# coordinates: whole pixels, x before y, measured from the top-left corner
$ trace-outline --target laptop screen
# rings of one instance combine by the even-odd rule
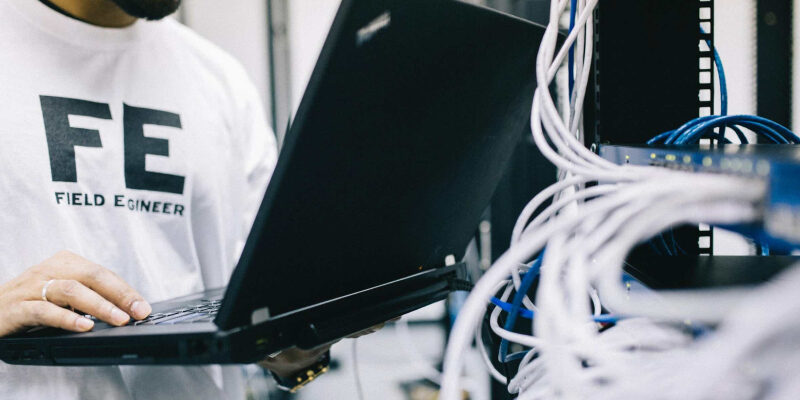
[[[224,328],[249,323],[252,310],[267,307],[272,316],[356,292],[442,265],[449,254],[460,261],[521,134],[528,127],[532,95],[535,88],[534,60],[544,28],[497,12],[453,0],[344,0],[325,44],[293,124],[288,132],[277,166],[242,257],[233,276],[217,322]]]

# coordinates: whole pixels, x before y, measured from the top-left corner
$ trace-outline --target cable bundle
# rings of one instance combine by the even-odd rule
[[[701,139],[715,139],[725,143],[731,143],[725,136],[726,129],[731,129],[736,135],[740,144],[748,144],[749,140],[741,129],[748,129],[757,135],[767,138],[774,143],[785,144],[791,143],[795,144],[800,143],[800,138],[785,127],[773,121],[753,115],[738,115],[728,116],[728,98],[726,77],[721,59],[716,49],[713,50],[715,64],[719,78],[721,115],[714,115],[697,118],[688,122],[676,130],[665,132],[651,139],[647,143],[651,145],[656,144],[678,145],[695,144]],[[714,46],[707,41],[709,48]]]
[[[636,245],[675,225],[703,223],[733,225],[758,221],[766,186],[762,181],[740,177],[689,173],[653,167],[612,164],[585,148],[581,142],[582,110],[593,50],[593,10],[598,0],[575,0],[572,9],[574,26],[561,49],[557,49],[558,21],[567,8],[568,0],[552,0],[550,20],[537,56],[536,71],[538,87],[534,94],[531,124],[533,138],[543,155],[559,168],[559,181],[536,195],[523,210],[513,230],[511,247],[478,281],[466,301],[454,325],[446,351],[441,395],[444,400],[459,399],[459,377],[466,350],[480,334],[481,325],[490,303],[490,326],[503,340],[499,356],[501,361],[520,360],[519,370],[509,378],[493,368],[486,350],[478,343],[491,373],[521,399],[585,398],[713,398],[715,384],[692,385],[691,375],[680,373],[684,381],[672,380],[677,367],[702,375],[702,371],[691,367],[697,354],[707,356],[728,346],[737,334],[718,339],[709,331],[698,344],[697,333],[706,331],[703,322],[725,322],[749,292],[742,289],[658,292],[638,288],[623,279],[622,265],[628,252]],[[570,114],[562,119],[548,89],[572,48],[575,84],[571,91]],[[680,137],[689,140],[708,128],[711,118],[681,130]],[[518,317],[531,319],[532,335],[511,331]],[[705,358],[695,365],[714,365],[725,371],[735,359],[724,357],[711,362]],[[508,355],[508,343],[524,345],[527,351]],[[528,297],[528,289],[539,278],[535,300]],[[781,326],[774,323],[760,333],[773,332]],[[502,312],[508,314],[503,326],[499,323]],[[734,125],[728,118],[718,123]],[[550,199],[553,203],[536,213]],[[778,133],[787,133],[765,123]],[[739,383],[740,387],[752,387],[749,383]],[[743,118],[738,125],[751,123]]]
[[[785,144],[800,144],[800,138],[787,128],[773,121],[753,115],[743,115],[721,116],[714,115],[695,119],[685,124],[678,129],[660,134],[647,142],[649,144],[672,144],[676,145],[695,144],[702,138],[708,138],[729,141],[714,130],[720,128],[723,133],[727,129],[733,130],[742,144],[750,142],[740,128],[748,129],[760,136],[767,138],[774,143]]]

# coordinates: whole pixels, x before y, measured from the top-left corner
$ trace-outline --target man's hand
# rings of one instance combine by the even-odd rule
[[[295,373],[316,363],[337,341],[326,344],[311,350],[305,350],[294,347],[281,352],[274,357],[270,357],[258,363],[261,367],[269,369],[279,376],[285,378]],[[353,339],[373,333],[383,328],[386,323],[382,323],[355,333],[346,337]],[[399,320],[399,317],[386,322],[393,322]]]
[[[371,327],[366,329],[347,336],[347,338],[355,339],[366,335],[371,334],[376,332],[384,327],[386,323],[399,321],[401,317],[397,317],[385,322]]]
[[[49,326],[76,332],[90,331],[94,325],[93,321],[65,307],[91,315],[112,325],[121,326],[129,322],[130,318],[142,319],[151,313],[151,307],[140,295],[113,272],[68,251],[61,251],[52,257],[28,269],[19,276],[0,286],[0,336],[5,336],[34,326]],[[46,284],[46,301],[42,300],[42,293]]]
[[[294,347],[285,350],[273,357],[269,357],[258,363],[262,367],[270,370],[282,378],[286,378],[303,369],[308,367],[318,361],[331,347],[335,343],[329,343],[311,350],[305,350]]]

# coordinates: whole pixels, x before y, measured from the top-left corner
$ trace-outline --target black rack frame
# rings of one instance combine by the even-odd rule
[[[587,94],[585,108],[586,144],[594,148],[602,144],[642,144],[659,133],[677,128],[686,122],[699,116],[711,115],[714,111],[714,0],[603,0],[598,3],[594,16],[595,30],[593,72]],[[678,228],[675,233],[679,246],[690,254],[712,254],[713,234],[708,226]],[[653,252],[641,246],[636,252]]]

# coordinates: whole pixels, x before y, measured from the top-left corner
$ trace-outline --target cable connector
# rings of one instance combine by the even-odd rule
[[[474,284],[468,280],[453,278],[448,281],[451,290],[456,291],[470,291],[474,288]]]

